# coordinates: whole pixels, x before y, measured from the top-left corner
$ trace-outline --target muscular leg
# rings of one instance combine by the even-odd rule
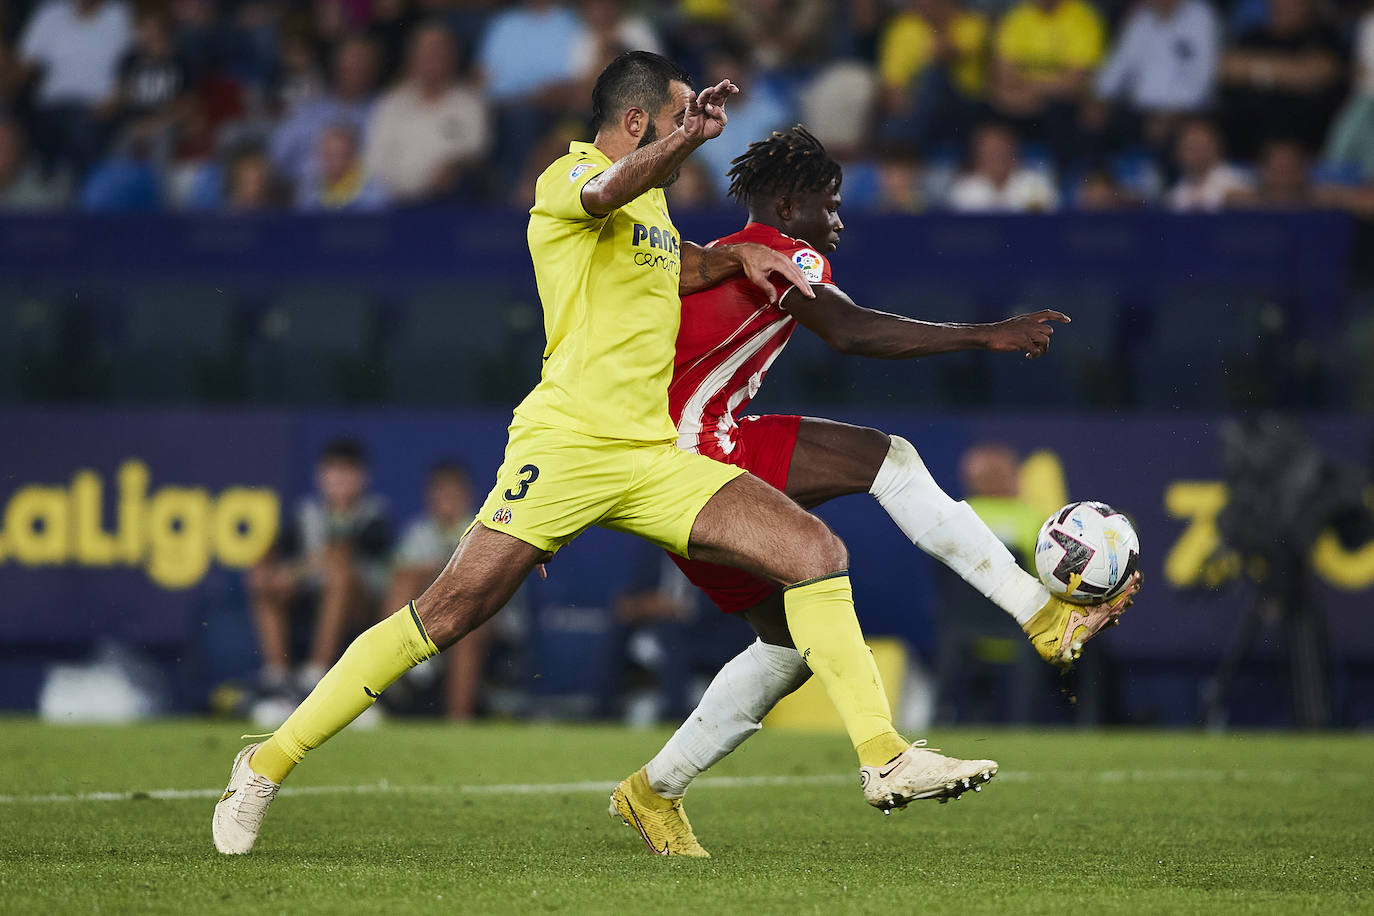
[[[752,475],[744,475],[728,483],[707,504],[696,518],[689,543],[692,558],[735,566],[784,584],[783,601],[788,630],[803,660],[821,679],[858,752],[862,766],[881,765],[902,752],[907,744],[893,728],[890,709],[871,653],[864,642],[855,613],[846,567],[848,558],[842,543],[822,522]]]
[[[843,570],[849,560],[843,544],[823,522],[757,478],[746,473],[725,485],[705,506],[697,516],[692,529],[689,548],[692,559],[737,567],[785,586]]]
[[[482,662],[490,640],[490,631],[482,628],[484,623],[508,602],[536,564],[545,558],[543,552],[511,536],[477,525],[461,543],[450,562],[415,604],[428,633],[441,649],[458,642],[446,682],[446,714],[451,718],[466,719],[471,717],[480,680]]]
[[[482,625],[457,644],[449,661],[444,677],[444,712],[447,717],[454,720],[469,720],[473,715],[481,682],[482,668],[491,639],[490,629]],[[415,595],[419,594],[443,572],[427,566],[411,566],[397,570],[382,606],[383,616],[389,615]]]
[[[840,496],[869,492],[880,469],[887,458],[891,445],[890,436],[878,430],[815,418],[802,418],[786,484],[785,492],[801,505],[809,509]]]
[[[440,650],[445,649],[482,624],[506,604],[536,565],[548,557],[543,551],[514,537],[478,524],[463,540],[440,575],[414,604],[427,633]]]
[[[966,503],[953,501],[936,483],[913,446],[901,437],[891,437],[877,430],[806,417],[801,424],[786,487],[787,494],[808,508],[842,495],[871,492],[906,535],[925,552],[946,565],[1024,626],[1050,599],[1049,593],[1036,578],[1020,568],[1011,554]]]
[[[464,538],[440,576],[419,599],[361,634],[281,727],[255,751],[250,763],[254,770],[279,784],[307,752],[335,735],[373,703],[383,690],[408,670],[457,641],[500,609],[543,555],[540,550],[513,537],[478,525]]]

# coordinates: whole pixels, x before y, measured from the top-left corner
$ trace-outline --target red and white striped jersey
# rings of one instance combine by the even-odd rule
[[[740,416],[761,387],[764,376],[789,339],[797,323],[781,304],[770,306],[761,290],[741,274],[720,284],[684,298],[669,399],[670,415],[679,432],[678,447],[721,460],[729,460]],[[747,242],[761,243],[789,255],[812,283],[832,284],[828,260],[807,244],[766,225],[750,222],[740,231],[712,242],[710,246]],[[791,286],[785,281],[774,279],[780,296]]]

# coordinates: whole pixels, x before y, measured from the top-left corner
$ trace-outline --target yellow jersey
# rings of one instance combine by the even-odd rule
[[[925,18],[914,12],[903,12],[895,15],[886,28],[879,46],[878,65],[883,82],[889,87],[904,88],[935,59],[936,33]],[[980,97],[984,91],[989,23],[982,14],[960,9],[949,24],[949,38],[956,52],[951,67],[951,74],[954,85],[963,95],[972,98]]]
[[[1102,19],[1093,7],[1082,0],[1060,0],[1049,12],[1027,0],[1007,12],[999,26],[995,40],[995,52],[997,56],[1027,69],[1030,79],[1051,80],[1066,70],[1091,69],[1099,63],[1104,53],[1105,39]]]
[[[603,438],[655,442],[677,439],[669,414],[668,396],[681,313],[679,290],[680,237],[670,218],[664,191],[655,187],[607,216],[588,215],[580,199],[583,186],[613,163],[591,143],[573,142],[568,154],[553,162],[538,179],[527,234],[544,320],[547,341],[540,382],[515,410],[516,416],[536,423]]]

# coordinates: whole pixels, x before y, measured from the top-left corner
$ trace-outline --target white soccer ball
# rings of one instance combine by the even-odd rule
[[[1139,566],[1139,543],[1137,533],[1124,515],[1103,502],[1083,501],[1067,505],[1050,517],[1041,528],[1036,543],[1035,562],[1039,578],[1053,594],[1073,603],[1088,605],[1104,603],[1113,599],[1127,586]]]

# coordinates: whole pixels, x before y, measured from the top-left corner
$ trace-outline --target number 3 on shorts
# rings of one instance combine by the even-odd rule
[[[520,469],[520,480],[518,488],[509,489],[503,494],[506,501],[516,501],[525,497],[531,484],[538,479],[540,472],[538,467],[528,463]]]

